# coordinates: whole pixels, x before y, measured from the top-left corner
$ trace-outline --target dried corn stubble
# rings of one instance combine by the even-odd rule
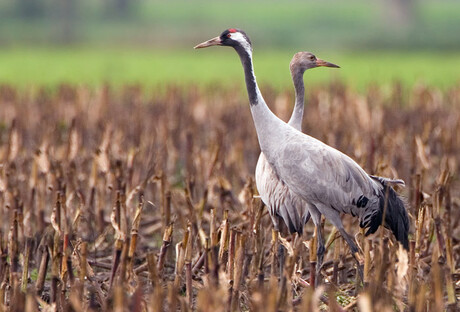
[[[329,236],[322,274],[323,287],[313,291],[306,281],[315,272],[306,249],[272,235],[272,225],[266,209],[254,199],[253,170],[260,151],[249,111],[243,107],[247,101],[243,93],[171,86],[152,96],[135,86],[114,90],[108,87],[97,90],[62,85],[55,93],[26,90],[6,101],[2,101],[4,89],[0,90],[0,138],[0,177],[0,309],[7,309],[11,304],[23,301],[25,310],[75,309],[102,310],[181,310],[216,311],[241,310],[266,311],[307,309],[314,311],[329,301],[329,308],[351,310],[357,307],[385,310],[394,306],[421,311],[428,307],[456,309],[458,304],[459,283],[460,201],[458,175],[460,156],[459,88],[444,93],[420,86],[402,96],[399,88],[385,92],[376,87],[366,95],[359,95],[341,85],[332,85],[327,88],[313,88],[309,94],[309,111],[304,124],[308,133],[349,154],[370,172],[404,179],[408,187],[400,192],[410,196],[410,211],[414,220],[410,251],[407,260],[386,230],[364,239],[366,285],[363,291],[352,282],[356,275],[352,256],[328,223],[324,225],[325,238]],[[285,114],[290,102],[289,95],[263,90],[268,103],[277,102]],[[291,246],[280,281],[277,251],[279,244]],[[311,240],[314,229],[309,223],[301,241]],[[358,233],[358,223],[349,221],[351,232]],[[180,243],[179,254],[169,246]],[[142,197],[153,205],[141,206]]]

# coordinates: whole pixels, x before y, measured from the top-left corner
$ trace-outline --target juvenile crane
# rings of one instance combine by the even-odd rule
[[[374,233],[381,224],[390,229],[396,238],[407,251],[408,243],[409,219],[403,203],[391,186],[395,184],[404,184],[402,180],[393,180],[368,175],[359,165],[348,156],[318,140],[299,131],[285,123],[271,112],[264,100],[258,87],[253,69],[251,41],[244,31],[232,28],[226,30],[219,36],[197,45],[195,49],[213,46],[228,46],[233,47],[239,56],[243,67],[251,111],[261,150],[280,181],[285,184],[296,195],[305,201],[315,225],[319,227],[322,214],[336,227],[347,243],[358,265],[358,270],[362,280],[363,276],[358,249],[352,237],[345,231],[339,214],[346,213],[358,217],[362,228],[368,228],[366,235]],[[318,238],[318,267],[321,267],[325,250],[323,240]]]
[[[310,217],[306,202],[290,190],[287,185],[280,180],[276,173],[270,165],[263,153],[261,153],[256,166],[255,177],[257,187],[262,200],[268,208],[275,229],[279,231],[279,221],[283,221],[291,233],[297,232],[301,235],[303,231],[303,227]],[[293,57],[290,64],[290,70],[295,90],[295,104],[294,109],[290,118],[287,124],[302,132],[302,123],[304,112],[304,102],[305,90],[303,76],[304,72],[309,69],[323,66],[339,68],[339,66],[317,58],[311,52],[298,52]]]

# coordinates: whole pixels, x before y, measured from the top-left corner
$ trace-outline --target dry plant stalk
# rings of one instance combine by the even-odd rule
[[[237,230],[233,228],[230,231],[229,247],[228,256],[227,268],[226,269],[229,281],[228,280],[229,286],[229,296],[231,296],[233,291],[233,286],[234,282],[233,278],[234,274],[235,252],[236,250]],[[231,302],[231,298],[229,304],[230,307]]]
[[[190,237],[191,232],[190,227],[190,225],[188,225],[186,231],[185,231],[183,240],[177,244],[176,245],[176,266],[175,271],[174,288],[178,288],[179,287],[180,279],[186,260],[186,250],[188,243],[188,242],[191,238]]]
[[[415,249],[418,254],[421,250],[421,247],[423,239],[423,232],[425,221],[426,206],[422,205],[419,211],[418,217],[416,221],[416,245]]]
[[[162,174],[161,187],[163,192],[164,192],[163,198],[164,203],[163,208],[163,222],[165,229],[171,222],[171,191],[169,190],[165,190],[166,186],[165,187],[166,182],[165,181],[166,177]]]
[[[436,237],[438,245],[438,249],[441,257],[445,257],[444,253],[445,251],[445,244],[444,237],[442,234],[442,224],[440,216],[440,208],[442,200],[441,195],[439,190],[437,190],[434,195],[433,204],[433,213],[435,229]]]
[[[371,242],[369,239],[365,239],[364,242],[364,281],[365,285],[367,282],[368,284],[370,267],[371,257],[370,252],[371,246]]]
[[[210,251],[209,244],[209,238],[206,237],[205,239],[204,252],[204,274],[205,272],[204,280],[204,284],[210,284],[206,282],[209,274],[209,265],[210,259],[209,261],[210,255],[209,249]]]
[[[21,291],[25,293],[27,289],[29,273],[30,252],[31,248],[31,238],[27,238],[26,240],[25,253],[23,261],[23,269],[21,281]]]
[[[253,228],[253,232],[258,233],[260,232],[260,227],[261,219],[263,215],[263,211],[265,206],[264,202],[261,200],[260,199],[260,204],[255,217],[255,220]]]
[[[283,246],[287,251],[286,263],[284,265],[277,296],[277,310],[292,310],[291,304],[291,300],[288,300],[288,294],[291,294],[292,292],[290,285],[291,285],[291,279],[293,275],[296,262],[297,256],[300,246],[294,246],[288,241],[280,236],[279,239]],[[299,242],[300,240],[294,239],[294,245],[296,241]]]
[[[85,282],[87,275],[87,242],[82,242],[80,246],[81,257],[80,264],[79,282],[80,286],[80,295],[79,300],[82,300],[83,298],[85,287],[84,289]]]
[[[315,227],[314,234],[310,241],[309,250],[310,273],[310,284],[313,288],[315,285],[316,279],[318,278],[316,275],[316,264],[317,254],[317,233],[318,229],[319,228]]]
[[[244,251],[246,239],[245,233],[241,235],[238,235],[236,245],[238,246],[235,264],[234,270],[234,274],[233,278],[234,284],[231,303],[231,311],[236,311],[238,305],[240,293],[240,288],[242,280],[243,269],[244,257]]]
[[[121,257],[119,280],[119,284],[124,285],[125,285],[125,281],[127,280],[128,258],[129,249],[130,243],[130,238],[127,238],[123,243],[123,247]]]
[[[191,236],[191,225],[189,224],[187,231],[189,233],[186,245],[185,254],[186,279],[186,295],[188,306],[188,307],[191,311],[193,308],[192,301],[193,303],[192,288],[192,258],[193,244],[193,240]]]
[[[228,214],[228,210],[225,210],[224,213],[223,220],[221,226],[221,237],[219,247],[219,256],[218,254],[219,263],[223,263],[224,254],[228,249],[228,239],[229,229]]]
[[[61,246],[62,246],[59,233],[56,231],[54,235],[53,245],[51,256],[51,299],[52,304],[56,302],[59,294],[58,289],[58,283],[60,282],[59,278],[60,272],[60,264],[62,263],[61,259],[62,257],[62,253]]]
[[[10,269],[10,280],[12,281],[17,273],[19,269],[19,254],[18,250],[19,246],[18,239],[18,219],[17,212],[16,209],[13,213],[13,217],[12,224],[10,228],[10,231],[8,235],[8,253]]]
[[[159,278],[156,261],[155,256],[153,253],[148,253],[147,256],[147,261],[149,276],[150,281],[153,287],[155,287]]]
[[[409,280],[408,299],[409,305],[414,306],[415,300],[415,291],[416,285],[415,280],[416,282],[415,276],[416,272],[415,261],[416,256],[415,255],[415,249],[416,243],[414,240],[410,240],[409,263]]]
[[[204,263],[205,259],[205,252],[202,252],[199,257],[198,259],[192,267],[192,273],[193,275],[197,275],[199,271],[202,267]]]
[[[48,269],[48,265],[50,257],[49,249],[51,249],[53,237],[51,233],[52,229],[48,228],[46,233],[44,234],[39,246],[39,250],[41,254],[40,264],[39,266],[36,283],[35,282],[35,287],[37,295],[41,295],[44,288],[46,273]]]
[[[217,240],[216,221],[215,210],[216,209],[212,208],[210,210],[210,216],[211,214],[210,221],[210,231],[209,235],[210,239],[210,247],[212,248],[217,245]]]
[[[189,213],[189,219],[191,222],[191,224],[195,225],[195,230],[197,229],[196,225],[197,223],[195,213],[195,207],[192,201],[191,194],[192,193],[191,188],[192,188],[190,179],[188,177],[186,180],[186,186],[184,191],[185,195],[186,202]]]
[[[67,234],[64,234],[63,247],[63,253],[64,255],[62,260],[61,271],[61,279],[64,281],[68,277],[71,284],[73,287],[74,279],[74,275],[72,267],[71,256],[72,251],[71,248],[69,238],[69,234],[65,233]]]
[[[278,241],[279,236],[279,232],[274,229],[272,230],[271,249],[271,259],[272,257],[271,266],[271,275],[274,276],[276,275],[277,270],[276,266],[277,267],[278,260],[277,259],[277,253],[279,244]]]
[[[413,212],[415,217],[418,218],[419,215],[421,202],[422,192],[421,174],[419,173],[415,175],[415,180],[414,185],[415,185],[414,189],[414,193],[413,195],[414,199],[413,204]]]
[[[113,208],[111,216],[111,224],[115,231],[114,253],[111,271],[110,280],[110,288],[112,287],[116,273],[120,263],[126,239],[126,235],[122,232],[121,227],[121,193],[117,190],[117,197],[115,206]]]
[[[159,258],[158,263],[158,267],[159,275],[162,276],[163,269],[166,255],[168,248],[171,244],[172,237],[173,231],[173,223],[170,223],[165,229],[163,236],[163,243],[160,250]]]
[[[132,222],[131,229],[131,237],[129,249],[128,254],[128,271],[130,275],[133,271],[133,268],[134,254],[136,250],[137,245],[139,228],[141,216],[141,214],[143,210],[144,204],[143,198],[142,196]]]
[[[121,285],[116,285],[114,289],[114,296],[113,294],[114,299],[114,303],[113,310],[116,312],[123,312],[125,309],[125,304],[123,286]]]
[[[443,284],[441,272],[441,269],[438,263],[439,254],[438,250],[434,250],[432,257],[432,273],[431,271],[432,279],[432,293],[431,310],[437,311],[441,311],[444,309],[443,294]]]

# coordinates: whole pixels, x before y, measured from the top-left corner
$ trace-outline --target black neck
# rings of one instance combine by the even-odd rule
[[[239,56],[244,69],[245,79],[248,94],[250,103],[250,105],[257,105],[258,103],[256,78],[253,71],[252,58],[250,52],[246,51],[243,47],[238,45],[235,49]]]

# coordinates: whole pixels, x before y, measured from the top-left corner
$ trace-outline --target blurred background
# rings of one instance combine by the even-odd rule
[[[341,79],[360,89],[374,83],[383,84],[398,81],[411,86],[419,82],[446,88],[459,83],[460,75],[460,2],[456,0],[392,0],[260,1],[192,1],[178,0],[166,1],[144,0],[0,0],[0,82],[18,85],[53,85],[63,82],[88,85],[138,83],[145,85],[170,84],[209,84],[216,81],[242,83],[242,75],[235,56],[223,55],[221,50],[193,51],[192,46],[219,34],[226,28],[235,27],[245,30],[253,41],[256,71],[261,82],[281,87],[290,86],[288,63],[295,52],[305,50],[313,51],[320,57],[343,66],[341,71],[318,70],[308,78],[313,83],[331,79]]]

